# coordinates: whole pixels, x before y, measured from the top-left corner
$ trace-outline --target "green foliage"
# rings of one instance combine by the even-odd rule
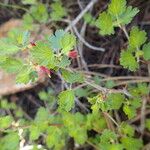
[[[132,146],[132,150],[140,150],[142,148],[143,144],[141,140],[139,139],[137,139],[129,137],[125,137],[121,138],[121,141],[125,149],[130,150]]]
[[[62,75],[65,81],[69,83],[73,83],[78,82],[82,83],[84,81],[83,76],[81,73],[73,72],[65,70],[62,70]]]
[[[63,118],[64,124],[66,127],[68,131],[70,136],[74,138],[76,142],[80,144],[84,144],[87,139],[87,131],[86,127],[84,123],[86,120],[84,119],[86,119],[82,114],[78,113],[73,114],[65,113],[64,115],[63,113]]]
[[[47,9],[45,5],[41,3],[36,4],[38,5],[32,5],[32,7],[30,9],[30,13],[32,14],[32,18],[36,21],[40,22],[41,23],[46,23],[46,22],[48,19],[48,14]]]
[[[52,13],[51,11],[50,15],[51,19],[55,21],[59,20],[66,16],[67,14],[66,10],[65,9],[62,5],[60,1],[57,1],[51,4]]]
[[[139,11],[137,8],[132,8],[131,6],[127,7],[126,4],[126,0],[112,0],[110,4],[108,6],[108,10],[101,13],[96,21],[97,26],[100,30],[100,32],[99,33],[103,35],[109,35],[114,34],[114,28],[116,27],[120,27],[127,24],[131,22],[131,21],[134,17]]]
[[[45,66],[53,68],[54,66],[54,62],[55,60],[53,51],[52,51],[46,43],[41,42],[37,42],[35,47],[33,47],[33,49],[31,51],[31,56],[33,60],[37,63],[42,66],[42,65]]]
[[[13,120],[11,116],[2,116],[4,117],[0,117],[0,129],[3,129],[4,127],[4,129],[9,127],[11,124]]]
[[[130,47],[133,48],[140,48],[141,45],[144,44],[147,38],[146,36],[146,32],[145,31],[141,31],[137,28],[139,27],[133,27],[130,33],[129,42]]]
[[[84,21],[89,24],[93,26],[97,23],[95,23],[95,18],[90,14],[92,13],[86,13],[84,16]]]
[[[74,92],[71,90],[67,90],[62,92],[61,92],[58,97],[59,97],[58,101],[59,107],[61,110],[70,111],[73,107],[74,109],[75,101],[74,103],[75,99]]]
[[[1,62],[0,63],[0,67],[9,73],[14,73],[19,72],[21,67],[23,66],[23,62],[21,60],[10,57],[3,57],[4,60],[4,58],[6,59]]]
[[[134,128],[130,125],[125,123],[122,123],[120,129],[121,133],[130,137],[133,137],[135,132]]]
[[[136,14],[140,11],[136,8],[132,8],[132,6],[128,6],[130,7],[127,7],[125,12],[121,15],[118,21],[121,25],[126,25],[130,23],[134,17],[135,15],[136,17]]]
[[[4,138],[0,140],[1,149],[4,150],[14,150],[19,149],[19,137],[17,133],[11,132],[5,136],[4,137]]]
[[[60,42],[60,44],[62,49],[62,53],[66,54],[71,50],[72,50],[76,43],[76,38],[73,34],[65,33],[63,37]]]
[[[62,48],[61,45],[61,40],[63,37],[65,33],[63,30],[56,30],[54,35],[53,33],[49,38],[49,39],[51,46],[54,50],[58,50]]]
[[[107,35],[108,34],[109,35],[114,34],[114,30],[113,21],[111,15],[107,14],[109,13],[104,12],[100,14],[98,19],[96,20],[96,24],[99,29],[100,29],[99,33],[103,35]]]
[[[76,39],[74,35],[73,34],[65,33],[65,31],[61,30],[57,30],[53,36],[52,34],[49,38],[50,43],[52,48],[55,50],[61,50],[61,53],[66,54],[71,50],[72,50],[76,43]]]
[[[150,42],[146,44],[143,46],[143,56],[145,60],[150,60]]]
[[[137,108],[139,108],[141,105],[141,100],[138,98],[134,99],[127,100],[127,101],[124,106],[123,109],[123,110],[128,117],[130,119],[136,116],[136,112]]]
[[[18,46],[13,44],[10,39],[6,38],[4,38],[0,40],[0,46],[1,44],[0,50],[0,54],[3,55],[8,55],[13,54],[19,51],[19,50]]]
[[[111,106],[110,107],[109,109],[111,109],[118,110],[122,105],[124,101],[125,97],[121,94],[112,94],[108,95],[108,96],[106,100],[107,105]]]
[[[49,148],[55,147],[56,150],[62,149],[63,148],[65,143],[64,138],[62,135],[62,130],[60,128],[56,127],[49,127],[48,130],[48,134],[46,138],[46,143]]]
[[[122,94],[117,94],[117,93],[115,94],[109,94],[106,99],[104,99],[102,94],[100,94],[94,97],[88,99],[89,102],[93,105],[92,107],[93,111],[96,109],[101,109],[103,111],[113,110],[117,110],[121,107],[123,103],[125,98],[124,97]]]
[[[21,71],[17,74],[16,79],[16,83],[22,83],[26,84],[30,82],[31,80],[30,72],[31,73],[32,72],[31,69],[26,66],[24,66],[19,70]]]
[[[129,50],[124,51],[126,50],[122,50],[120,58],[120,63],[123,67],[128,69],[132,71],[136,71],[137,68],[139,68],[139,65],[136,59]]]
[[[118,0],[120,1],[116,0],[112,0],[108,7],[108,12],[113,15],[118,16],[125,12],[126,8],[126,0]]]
[[[38,127],[34,125],[32,125],[29,130],[30,134],[30,137],[29,137],[31,141],[33,140],[37,140],[39,137],[41,132],[40,131]]]

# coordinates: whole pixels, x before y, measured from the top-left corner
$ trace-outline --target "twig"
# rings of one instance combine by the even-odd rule
[[[70,27],[71,29],[73,25],[74,27],[84,15],[98,0],[91,0],[89,3],[81,12],[70,24],[66,29],[66,32],[70,30]]]
[[[103,68],[113,68],[120,69],[122,67],[120,66],[119,66],[111,64],[91,64],[89,65],[88,66],[88,67],[92,67]]]
[[[85,80],[85,84],[86,82],[88,86],[89,85],[97,89],[105,94],[117,93],[121,93],[124,94],[129,97],[133,97],[132,96],[126,89],[121,90],[117,89],[118,90],[114,89],[108,89],[104,87],[102,87],[96,84],[89,81]]]
[[[77,30],[78,29],[74,26],[72,26],[74,30],[75,34],[76,34],[80,41],[84,43],[84,45],[93,50],[100,51],[104,52],[106,50],[104,48],[98,47],[93,46],[86,41],[85,40],[80,34]]]
[[[126,79],[130,80],[134,79],[139,80],[137,79],[141,80],[139,79],[145,79],[143,80],[147,79],[145,80],[150,79],[148,77],[136,76],[120,76],[116,77],[110,77],[100,80],[103,81],[116,80],[128,80]]]
[[[96,149],[94,150],[99,150],[99,147],[98,147],[94,144],[88,140],[86,142],[94,148]]]
[[[81,61],[84,69],[87,71],[89,70],[86,62],[83,55],[83,43],[80,39],[78,46],[78,48],[80,56]],[[87,22],[84,22],[80,32],[81,37],[84,37],[87,24],[85,23]]]
[[[150,78],[147,78],[147,79],[133,80],[125,81],[117,83],[114,87],[122,85],[130,84],[135,83],[141,83],[146,82],[150,82]]]
[[[114,124],[118,127],[119,127],[119,125],[107,112],[103,112]]]
[[[125,27],[126,26],[121,26],[123,27],[120,27],[123,31],[124,32],[127,39],[129,40],[129,36],[127,31]]]
[[[141,111],[141,128],[140,126],[141,134],[141,138],[143,136],[145,127],[145,114],[147,101],[146,97],[143,98],[143,99]]]

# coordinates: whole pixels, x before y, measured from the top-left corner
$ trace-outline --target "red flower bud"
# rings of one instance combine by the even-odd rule
[[[47,68],[44,66],[40,66],[39,68],[41,73],[46,73],[50,78],[51,74],[51,70]]]
[[[79,53],[75,50],[73,50],[68,53],[68,57],[72,58],[73,59],[77,58],[78,54]]]

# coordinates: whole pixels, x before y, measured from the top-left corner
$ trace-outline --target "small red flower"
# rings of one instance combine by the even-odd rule
[[[47,68],[44,66],[40,66],[39,68],[41,73],[45,73],[44,74],[46,73],[50,78],[51,74],[51,70]]]
[[[79,53],[75,50],[73,50],[68,53],[68,57],[73,59],[77,58],[78,54]]]

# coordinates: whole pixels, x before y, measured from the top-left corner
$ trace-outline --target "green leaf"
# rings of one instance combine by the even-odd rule
[[[119,17],[119,23],[122,25],[126,25],[130,23],[135,16],[139,11],[137,8],[132,8],[132,6],[128,6],[130,7],[127,7],[125,12],[120,16]]]
[[[66,70],[62,70],[62,75],[65,81],[69,83],[73,83],[77,82],[82,83],[84,81],[83,76],[81,73],[75,72],[71,72]]]
[[[62,130],[57,127],[49,127],[48,130],[48,136],[46,138],[46,143],[49,148],[53,148],[51,147],[55,146],[55,150],[58,146],[61,150],[64,145],[64,139],[62,137]]]
[[[128,137],[133,137],[135,132],[134,128],[130,125],[126,123],[122,123],[120,129],[118,130],[121,130],[122,134],[125,135],[130,136]]]
[[[30,75],[31,71],[30,68],[26,67],[28,66],[23,66],[18,74],[17,73],[16,79],[16,83],[22,84],[20,83],[26,84],[30,82],[31,80]]]
[[[91,14],[92,13],[86,13],[83,18],[84,18],[84,21],[90,25],[93,26],[97,25],[95,23],[96,20],[95,19]]]
[[[37,21],[41,23],[46,23],[48,19],[48,14],[47,10],[46,5],[42,4],[43,3],[39,3],[36,5],[32,5],[34,6],[30,7],[30,12],[32,15],[35,21]]]
[[[127,51],[123,50],[122,49],[120,59],[120,63],[123,67],[128,69],[132,71],[136,71],[137,68],[138,70],[139,65],[135,58],[130,51],[126,50]]]
[[[121,138],[121,141],[125,149],[130,150],[132,146],[132,150],[141,150],[141,149],[143,145],[142,141],[139,139],[137,139],[129,137],[125,137]]]
[[[80,113],[77,113],[73,114],[65,112],[63,115],[63,120],[64,124],[67,129],[70,136],[74,138],[75,142],[79,144],[84,144],[87,139],[87,132],[86,123],[84,126],[84,123],[86,120],[85,116]]]
[[[4,150],[18,150],[19,148],[19,139],[20,141],[19,137],[18,132],[10,132],[10,133],[3,137],[0,141],[1,149]]]
[[[41,107],[39,108],[34,121],[35,121],[36,124],[41,124],[42,122],[42,124],[48,120],[49,113],[48,112],[46,109],[47,108]]]
[[[84,20],[86,23],[90,23],[91,22],[93,18],[91,14],[92,13],[86,13],[84,16]]]
[[[124,112],[128,117],[130,119],[136,116],[136,109],[133,107],[132,106],[124,105],[123,110]]]
[[[2,38],[4,39],[0,39],[0,55],[9,55],[17,53],[20,49],[17,45],[13,44],[13,42],[8,38]]]
[[[109,94],[107,98],[106,102],[109,106],[110,111],[112,109],[116,110],[115,109],[117,110],[121,107],[123,102],[124,102],[125,97],[121,94],[117,93],[119,94],[115,93],[117,94]]]
[[[63,55],[61,59],[58,63],[57,66],[60,68],[64,68],[64,69],[71,64],[71,62],[67,56],[65,54],[64,57]]]
[[[9,30],[8,37],[10,41],[12,41],[13,44],[19,46],[17,47],[23,48],[29,44],[30,33],[28,31],[24,31],[20,29],[16,28],[12,29],[10,32]]]
[[[11,73],[15,73],[19,72],[19,69],[20,71],[23,65],[23,62],[21,60],[9,57],[6,57],[4,61],[2,62],[0,62],[0,67],[7,71],[7,72]]]
[[[112,17],[108,14],[109,13],[104,12],[102,13],[101,13],[96,21],[96,26],[100,29],[99,33],[102,35],[109,35],[114,34],[114,29]]]
[[[150,60],[150,42],[146,44],[143,46],[143,52],[144,52],[143,56],[145,60]]]
[[[22,20],[23,18],[23,24],[22,22],[23,26],[22,24],[23,28],[23,29],[28,30],[33,30],[34,26],[33,21],[34,23],[34,21],[30,14],[26,13],[25,15],[24,13]]]
[[[107,129],[105,129],[102,133],[101,137],[100,138],[100,143],[102,144],[106,144],[111,143],[111,142],[116,140],[117,139],[117,135],[113,132]]]
[[[74,108],[75,103],[74,100],[75,99],[74,92],[71,90],[67,90],[62,92],[61,92],[58,97],[59,99],[58,100],[59,108],[62,110],[64,110],[68,112],[69,111],[73,108]]]
[[[140,31],[138,27],[133,27],[130,33],[129,42],[130,47],[133,48],[140,48],[141,45],[144,44],[147,38],[146,36],[146,32],[144,31]]]
[[[55,66],[55,60],[53,51],[52,51],[46,43],[40,41],[36,43],[36,47],[35,45],[31,51],[31,55],[33,60],[37,63],[42,66],[45,66],[49,68],[54,68]]]
[[[84,144],[86,142],[87,138],[87,133],[86,128],[85,130],[82,126],[82,128],[77,128],[75,129],[74,127],[74,129],[70,134],[75,140],[78,144]],[[80,133],[80,134],[79,135],[79,133]]]
[[[88,130],[91,130],[92,129],[96,131],[100,131],[104,129],[106,129],[107,123],[106,125],[106,120],[104,118],[100,113],[100,111],[97,111],[97,113],[93,113],[92,111],[92,114],[88,114],[87,116],[87,120],[86,125]]]
[[[129,93],[131,93],[131,95],[138,98],[139,97],[143,96],[144,95],[148,95],[150,91],[150,90],[147,84],[145,83],[140,83],[138,84],[136,85],[138,86],[133,86],[133,85],[128,88],[129,89]]]
[[[0,129],[4,129],[9,127],[11,124],[13,120],[11,116],[3,116],[5,117],[0,117]]]
[[[141,99],[140,98],[136,98],[131,100],[130,101],[130,105],[134,108],[136,109],[140,107],[141,105]]]
[[[58,50],[62,48],[61,45],[61,40],[63,37],[65,33],[65,31],[61,30],[57,30],[56,29],[55,34],[51,35],[48,40],[50,41],[51,46],[54,50]]]
[[[66,54],[71,50],[72,50],[76,43],[76,38],[73,34],[67,33],[66,32],[60,42],[61,48],[62,48],[61,52],[65,54]]]
[[[56,21],[61,19],[62,18],[67,15],[67,13],[65,9],[62,5],[60,1],[56,2],[55,2],[51,4],[52,11],[50,15],[51,19],[55,21],[56,19]]]
[[[30,134],[30,140],[37,140],[38,139],[40,135],[40,131],[38,127],[38,126],[33,125],[29,128]]]
[[[111,2],[108,7],[108,12],[112,15],[117,16],[125,12],[126,8],[126,0],[111,0]]]

